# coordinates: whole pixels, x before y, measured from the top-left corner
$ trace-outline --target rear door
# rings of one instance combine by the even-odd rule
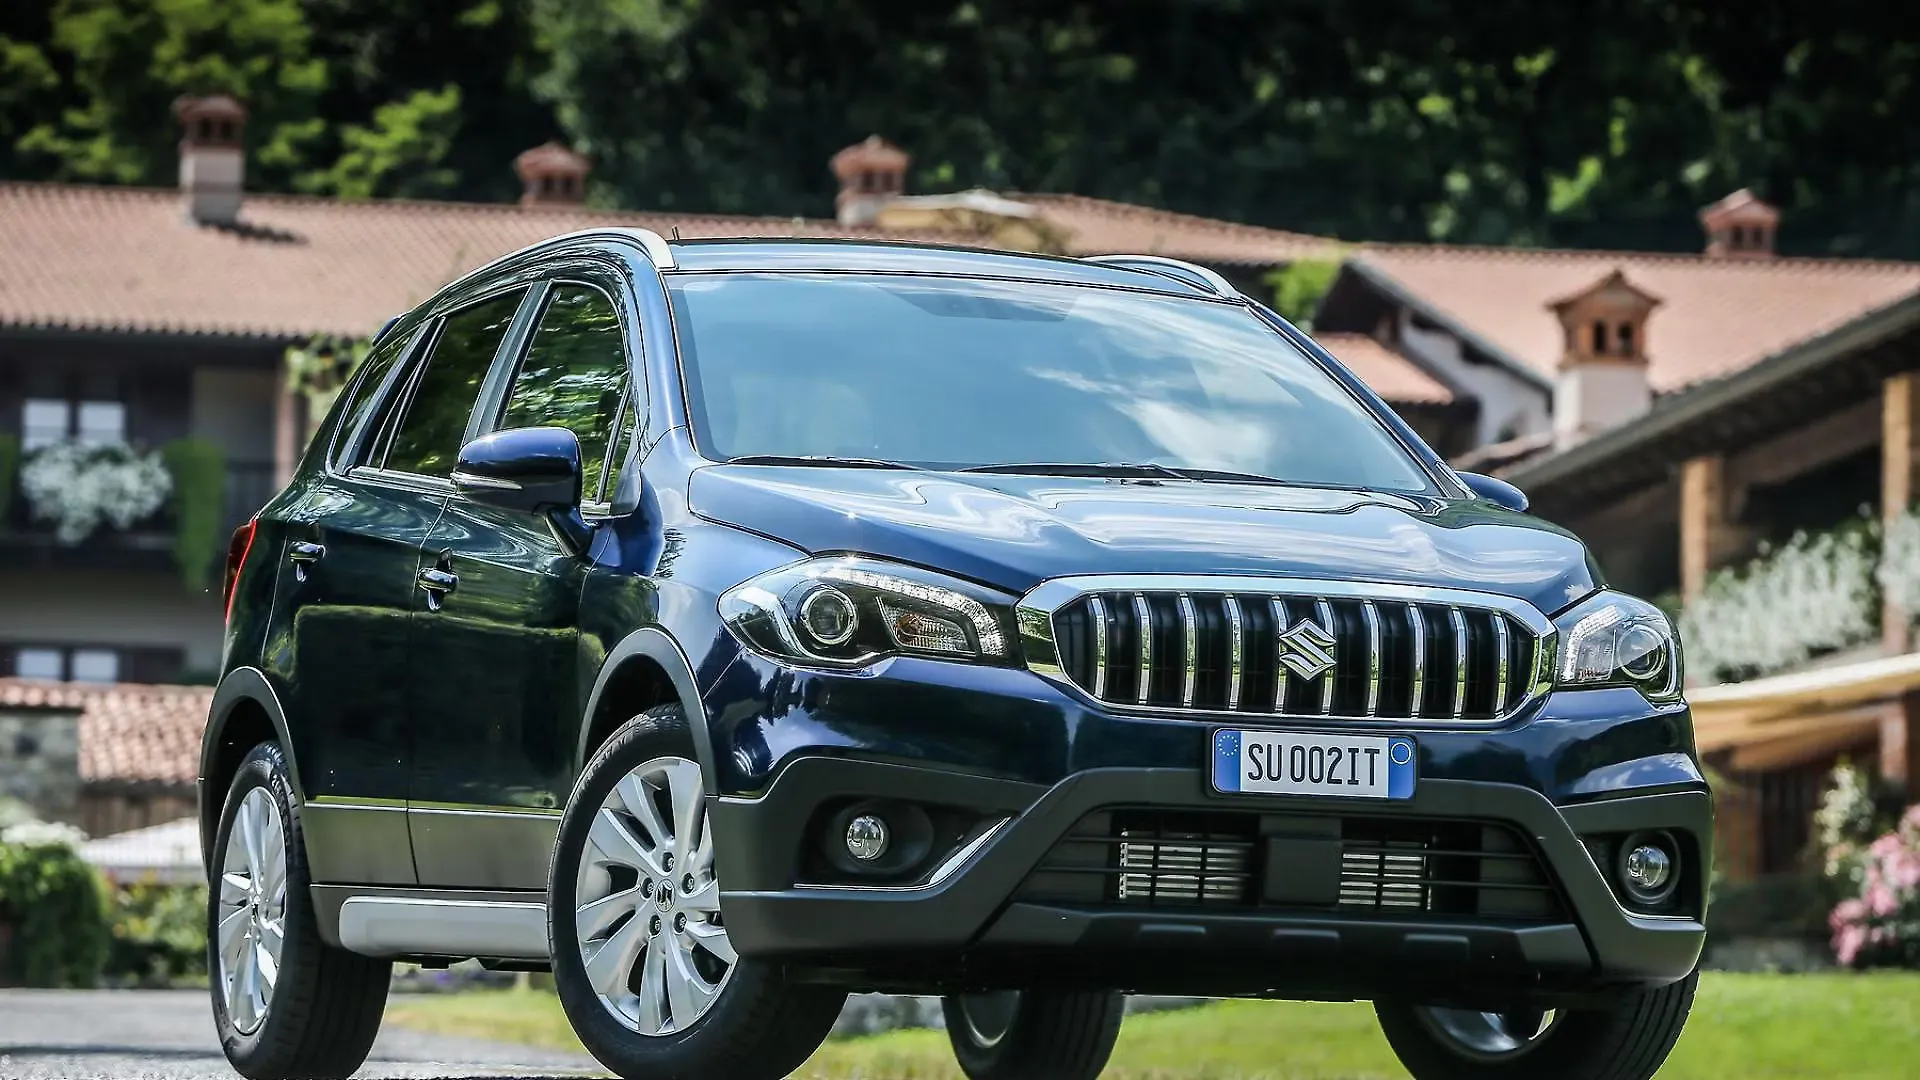
[[[405,702],[407,619],[418,592],[413,579],[419,548],[444,506],[446,491],[429,486],[390,483],[360,465],[361,448],[405,392],[419,356],[430,346],[436,326],[429,324],[380,346],[364,364],[327,467],[304,474],[275,513],[282,523],[272,624],[263,651],[263,664],[285,711],[309,801],[303,821],[315,881],[340,883],[411,884],[415,877],[405,822],[408,748],[411,742]]]
[[[415,756],[409,816],[422,885],[501,889],[543,889],[559,813],[567,796],[581,712],[579,598],[589,560],[567,549],[542,517],[475,503],[456,494],[423,548],[422,569],[445,575],[446,590],[416,618],[416,653],[423,676],[414,706],[421,751]],[[470,435],[506,428],[561,426],[576,432],[582,450],[584,510],[592,517],[611,496],[613,468],[634,414],[623,328],[632,324],[618,281],[583,263],[545,286],[525,349],[500,367],[491,401],[484,398]]]

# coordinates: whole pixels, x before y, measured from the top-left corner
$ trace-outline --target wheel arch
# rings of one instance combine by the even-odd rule
[[[305,797],[285,715],[272,686],[261,671],[251,667],[238,667],[222,680],[214,697],[202,743],[199,771],[199,821],[203,852],[211,852],[228,787],[247,753],[262,742],[275,741],[284,753],[295,803],[304,804]]]
[[[632,716],[654,705],[677,703],[684,709],[707,790],[716,791],[717,776],[707,718],[690,660],[675,640],[658,627],[644,627],[627,635],[608,653],[589,696],[581,724],[575,762],[576,776],[600,744]]]

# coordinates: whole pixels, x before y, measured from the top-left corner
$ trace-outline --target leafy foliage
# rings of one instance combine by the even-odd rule
[[[1879,605],[1874,571],[1880,559],[1878,522],[1854,522],[1825,533],[1800,534],[1742,567],[1730,567],[1712,574],[1701,594],[1681,611],[1679,626],[1689,665],[1704,678],[1735,680],[1781,671],[1809,658],[1869,640],[1876,633]],[[1793,611],[1793,618],[1777,617],[1783,611]]]
[[[205,885],[182,886],[156,882],[137,881],[123,883],[114,888],[111,903],[111,942],[104,973],[109,981],[161,987],[207,974],[207,913],[208,891]]]
[[[208,587],[216,555],[222,550],[221,528],[224,523],[226,470],[224,454],[217,445],[205,439],[189,438],[175,441],[162,448],[161,455],[172,481],[172,504],[175,519],[174,558],[188,589],[198,592]]]
[[[66,843],[26,843],[0,842],[0,923],[12,928],[5,976],[24,985],[50,987],[87,987],[97,982],[107,953],[108,925],[104,893],[98,874]]]
[[[1312,318],[1319,302],[1331,286],[1339,270],[1339,263],[1332,260],[1300,260],[1269,272],[1267,281],[1274,293],[1273,309],[1302,329],[1311,329]]]
[[[0,522],[4,522],[11,505],[11,501],[16,481],[20,455],[20,444],[15,436],[0,434]]]
[[[144,454],[123,444],[88,445],[70,440],[43,448],[28,457],[21,474],[21,487],[36,519],[53,523],[57,542],[67,545],[79,544],[104,524],[124,530],[160,511],[171,492],[171,479],[158,454]]]

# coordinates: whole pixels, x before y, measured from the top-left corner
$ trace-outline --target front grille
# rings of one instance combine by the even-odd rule
[[[1235,811],[1176,811],[1113,808],[1088,815],[1053,848],[1020,889],[1020,900],[1125,908],[1195,908],[1219,911],[1298,910],[1391,917],[1419,913],[1536,922],[1559,921],[1564,917],[1558,891],[1532,847],[1511,827],[1489,822],[1261,814]],[[1338,846],[1337,889],[1322,902],[1275,900],[1263,885],[1268,874],[1286,875],[1293,868],[1269,864],[1269,839],[1307,835]]]
[[[1539,640],[1523,621],[1494,608],[1419,601],[1267,593],[1151,590],[1094,592],[1078,596],[1051,613],[1051,630],[1061,672],[1084,692],[1115,706],[1268,715],[1488,722],[1508,716],[1532,696],[1543,662]]]

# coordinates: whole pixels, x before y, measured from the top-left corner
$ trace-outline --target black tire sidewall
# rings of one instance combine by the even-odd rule
[[[974,1080],[1030,1080],[1096,1077],[1110,1058],[1124,1011],[1124,995],[1102,991],[1023,991],[1007,1031],[993,1046],[982,1046],[974,1038],[964,1016],[960,996],[950,996],[943,1000],[943,1014],[953,1052],[964,1073]]]
[[[762,1031],[768,997],[795,993],[783,984],[776,967],[744,957],[737,961],[717,999],[689,1029],[664,1036],[641,1035],[615,1019],[588,984],[575,932],[574,900],[580,860],[595,813],[620,779],[648,760],[670,756],[698,762],[691,731],[679,706],[666,706],[643,712],[614,734],[589,761],[570,799],[557,835],[549,876],[549,936],[556,990],[568,1019],[584,1045],[604,1065],[623,1076],[645,1075],[663,1080],[686,1076],[727,1075],[726,1067],[739,1065],[745,1041],[770,1034]],[[782,1075],[802,1062],[816,1043],[774,1075]],[[782,1057],[782,1049],[769,1043],[767,1053]]]
[[[298,932],[298,927],[313,919],[306,864],[300,846],[296,804],[283,752],[270,743],[254,749],[242,763],[226,796],[213,851],[208,857],[209,895],[207,907],[208,971],[216,1030],[229,1060],[241,1069],[248,1060],[277,1054],[279,1045],[297,1036],[298,1017],[289,1018],[286,1011],[275,1007],[291,972],[314,962],[306,948],[317,936]],[[282,948],[275,990],[263,1022],[250,1034],[238,1031],[227,1012],[219,951],[220,883],[231,834],[241,802],[255,788],[267,790],[278,812],[287,861]]]

